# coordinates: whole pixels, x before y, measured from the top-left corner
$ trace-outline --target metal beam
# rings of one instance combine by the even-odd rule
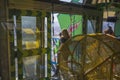
[[[98,10],[95,6],[87,5],[83,5],[71,3],[56,1],[55,0],[52,2],[47,0],[43,1],[44,0],[40,0],[38,1],[27,1],[29,2],[25,1],[27,2],[21,2],[23,1],[17,2],[18,1],[14,2],[16,1],[10,2],[9,3],[9,8],[23,9],[38,10],[43,10],[48,12],[52,12],[53,11],[58,13],[62,13],[75,14],[85,14],[93,16],[100,16],[102,14],[100,10]]]

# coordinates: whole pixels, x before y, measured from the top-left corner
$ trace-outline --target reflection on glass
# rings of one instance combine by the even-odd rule
[[[39,80],[38,79],[40,76],[40,56],[38,55],[34,56],[26,57],[23,58],[23,75],[25,79],[34,79],[37,80],[35,79]]]
[[[29,49],[38,48],[39,46],[39,40],[38,42],[37,37],[36,34],[37,36],[36,31],[37,33],[36,29],[37,31],[36,26],[36,17],[26,16],[22,16],[22,45],[23,49]]]
[[[60,0],[60,1],[72,3],[83,3],[83,0]]]
[[[96,20],[88,20],[87,23],[87,34],[94,33],[95,33],[96,27]]]

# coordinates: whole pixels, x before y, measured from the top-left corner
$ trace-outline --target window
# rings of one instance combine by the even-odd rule
[[[39,38],[37,41],[37,35],[36,37],[38,30],[37,32],[36,23],[36,17],[28,16],[22,16],[22,48],[25,49],[32,49],[40,47],[39,46]]]

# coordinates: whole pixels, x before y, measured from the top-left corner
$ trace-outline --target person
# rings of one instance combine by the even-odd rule
[[[68,32],[67,29],[63,29],[65,30],[61,30],[63,31],[59,34],[60,38],[60,44],[65,43],[70,37]]]
[[[70,37],[68,32],[67,29],[63,29],[61,33],[59,34],[60,38],[60,46],[58,52],[58,56],[59,56],[61,52],[60,52],[63,45]],[[56,70],[53,76],[54,77],[55,76],[59,76],[59,71],[60,65],[58,64],[56,66]],[[59,57],[58,60],[59,61]],[[57,62],[59,63],[61,62]]]
[[[108,29],[103,32],[106,34],[108,34],[114,36],[114,33],[111,26],[108,26]]]

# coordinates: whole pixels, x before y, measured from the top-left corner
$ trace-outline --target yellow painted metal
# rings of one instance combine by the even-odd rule
[[[90,34],[88,35],[78,35],[70,39],[60,47],[59,52],[60,52],[58,57],[59,59],[60,72],[61,76],[65,79],[67,78],[71,80],[119,80],[120,78],[119,79],[118,77],[120,77],[120,71],[117,70],[120,70],[120,62],[118,58],[120,58],[120,48],[119,50],[120,45],[120,41],[119,41],[114,37],[108,36],[110,35],[100,34]],[[65,74],[66,76],[62,75]],[[116,77],[117,75],[117,78]]]

